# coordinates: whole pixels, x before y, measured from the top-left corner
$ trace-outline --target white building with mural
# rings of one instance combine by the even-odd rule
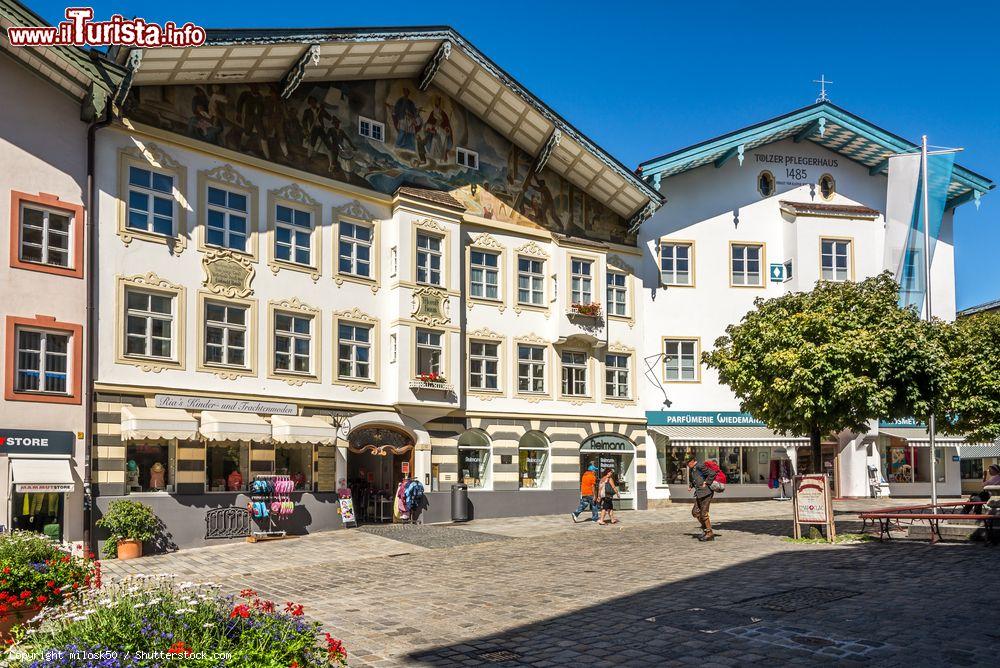
[[[688,495],[682,463],[692,449],[699,458],[717,458],[732,482],[726,498],[764,498],[781,494],[780,479],[793,469],[812,470],[807,439],[780,436],[740,411],[739,403],[713,372],[700,364],[701,353],[754,306],[754,300],[812,288],[817,281],[861,280],[890,269],[885,248],[888,155],[915,151],[920,147],[824,100],[813,105],[642,163],[642,174],[668,201],[640,230],[642,301],[646,380],[640,393],[652,442],[646,450],[650,505]],[[920,425],[882,425],[863,437],[848,433],[831,437],[823,444],[822,467],[833,476],[836,496],[855,497],[870,495],[869,469],[885,478],[892,495],[928,495],[930,481],[928,435]],[[989,180],[956,165],[948,191],[946,210],[932,262],[934,316],[949,320],[955,317],[954,240],[955,209],[994,188]],[[959,442],[942,438],[938,453],[938,476],[942,495],[960,493]]]

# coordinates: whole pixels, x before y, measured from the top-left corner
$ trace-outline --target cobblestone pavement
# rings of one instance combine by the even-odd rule
[[[342,531],[271,543],[205,548],[122,564],[107,562],[112,577],[139,566],[145,572],[179,572],[174,564],[235,590],[248,585],[277,601],[296,600],[348,646],[351,666],[663,666],[667,665],[736,666],[793,662],[797,665],[954,666],[991,665],[1000,633],[995,624],[974,621],[1000,605],[1000,591],[994,582],[1000,560],[1000,548],[976,543],[929,543],[910,540],[835,545],[791,543],[781,538],[790,534],[790,505],[766,501],[712,506],[720,537],[713,543],[697,543],[688,505],[654,511],[622,513],[620,526],[574,525],[569,516],[480,520],[458,528],[442,526],[420,535],[419,545],[359,531]],[[891,504],[884,501],[837,503],[839,532],[859,528],[850,511]],[[499,540],[456,545],[456,531],[495,535]]]

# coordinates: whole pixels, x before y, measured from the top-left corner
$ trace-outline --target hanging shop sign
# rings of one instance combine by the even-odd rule
[[[779,283],[785,281],[785,274],[784,276],[785,267],[783,263],[770,263],[770,281]]]
[[[591,436],[581,444],[581,452],[632,452],[635,446],[627,439],[621,436],[609,435]]]
[[[0,428],[0,454],[64,456],[72,456],[75,437],[74,432],[31,430],[24,430],[4,429]]]
[[[747,413],[728,411],[647,411],[646,415],[648,426],[700,426],[704,427],[725,426],[747,426],[762,427],[767,425]]]
[[[830,477],[824,474],[795,475],[793,490],[793,534],[795,539],[800,538],[802,534],[801,529],[801,524],[821,524],[827,527],[826,536],[828,541],[835,542],[835,527],[832,504]]]
[[[163,394],[156,394],[155,399],[155,407],[160,408],[178,408],[188,410],[210,410],[227,412],[254,413],[277,415],[297,415],[297,408],[295,404],[279,402],[255,401],[232,399]]]

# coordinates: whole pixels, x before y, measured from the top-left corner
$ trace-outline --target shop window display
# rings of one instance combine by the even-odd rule
[[[230,492],[246,490],[249,468],[249,445],[244,443],[220,443],[209,445],[206,450],[206,483],[208,491],[217,492],[226,491]]]
[[[139,443],[131,443],[127,446],[125,480],[126,493],[167,492],[174,492],[174,481],[176,449],[176,444],[172,441],[168,443],[155,442]]]
[[[522,436],[519,443],[519,471],[520,489],[535,489],[544,488],[548,483],[548,441],[544,435],[536,431],[529,431]]]
[[[462,434],[458,441],[458,457],[459,481],[465,483],[471,489],[485,489],[489,487],[491,462],[490,457],[490,442],[489,437],[484,431],[477,429],[471,429]]]
[[[63,537],[62,519],[63,515],[64,494],[51,492],[45,493],[26,493],[14,492],[11,499],[11,517],[12,529],[30,531],[42,534],[56,541],[61,541]]]
[[[275,473],[279,475],[288,475],[294,484],[294,490],[299,491],[312,489],[312,446],[294,446],[290,447],[275,447]]]
[[[891,483],[930,483],[930,448],[905,445],[890,445],[880,448],[883,471],[887,481]],[[942,449],[937,448],[935,455],[938,482],[946,482],[946,468]]]
[[[686,485],[688,481],[685,463],[692,454],[700,462],[708,460],[716,461],[727,477],[727,485],[747,484],[757,484],[775,487],[775,481],[779,482],[783,474],[790,474],[790,464],[787,454],[783,448],[745,447],[671,447],[658,443],[657,448],[661,469],[661,485]]]

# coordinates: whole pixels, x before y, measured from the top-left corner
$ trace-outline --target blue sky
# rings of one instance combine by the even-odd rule
[[[974,2],[791,2],[632,2],[628,1],[438,2],[344,2],[318,3],[146,1],[94,2],[97,19],[116,13],[157,21],[192,21],[205,27],[279,27],[405,25],[451,25],[558,112],[631,168],[649,158],[814,102],[818,91],[813,81],[823,74],[835,83],[828,89],[833,102],[899,135],[915,141],[926,132],[932,144],[966,147],[958,162],[995,180],[1000,180],[1000,94],[995,67],[1000,61],[1000,3]],[[967,204],[957,213],[957,295],[959,308],[1000,297],[1000,190],[984,197],[980,211]],[[31,7],[52,23],[62,18],[65,2],[28,0]]]

